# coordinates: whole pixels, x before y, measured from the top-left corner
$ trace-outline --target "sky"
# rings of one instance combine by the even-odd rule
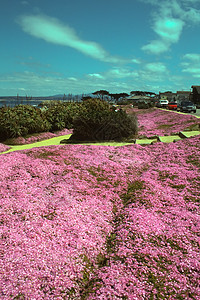
[[[1,0],[0,21],[1,33],[0,76],[0,96],[48,96],[60,94],[86,94],[105,89],[111,93],[129,93],[134,90],[149,91],[157,93],[168,91],[174,92],[184,90],[190,91],[192,85],[200,85],[200,0],[72,0]]]

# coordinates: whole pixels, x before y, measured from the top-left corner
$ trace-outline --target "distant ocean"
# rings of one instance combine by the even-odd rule
[[[0,108],[5,106],[14,107],[21,104],[26,105],[38,106],[40,103],[46,100],[49,101],[53,101],[57,100],[59,101],[63,101],[63,98],[61,97],[52,96],[52,97],[37,98],[29,99],[23,99],[21,98],[17,99],[9,97],[6,98],[0,97]],[[71,98],[65,99],[64,102],[77,102],[81,101],[81,97],[83,96],[77,95],[76,95]]]
[[[6,100],[0,99],[0,107],[6,106],[13,107],[20,104],[27,105],[38,106],[38,104],[39,104],[44,100],[36,100],[38,99],[34,100],[14,100],[4,99]]]

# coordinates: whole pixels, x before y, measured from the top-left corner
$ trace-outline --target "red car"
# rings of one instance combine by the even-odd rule
[[[173,110],[177,110],[177,103],[175,102],[171,102],[169,103],[168,104],[168,109]]]

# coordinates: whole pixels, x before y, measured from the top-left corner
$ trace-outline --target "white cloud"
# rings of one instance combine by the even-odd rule
[[[168,50],[170,45],[168,43],[161,40],[154,40],[152,41],[148,44],[142,47],[142,50],[152,53],[152,54],[156,54],[156,55],[167,51]]]
[[[183,57],[183,59],[187,59],[194,62],[200,63],[200,54],[192,53],[187,53],[189,54],[185,54]]]
[[[89,93],[92,91],[101,89],[107,90],[111,93],[126,92],[128,93],[132,90],[147,90],[157,92],[160,90],[168,90],[171,85],[170,79],[168,72],[165,72],[165,67],[158,63],[151,63],[142,66],[142,69],[134,71],[129,70],[125,68],[119,69],[113,73],[113,69],[107,71],[103,73],[93,73],[78,77],[63,77],[63,75],[49,73],[45,75],[40,75],[39,73],[29,72],[22,72],[4,75],[0,75],[0,91],[1,95],[7,94],[8,95],[17,95],[18,92],[21,95],[44,96],[60,94],[66,94],[71,93],[76,94]],[[98,74],[101,76],[89,76],[92,74]],[[18,88],[24,88],[24,91]],[[104,79],[103,81],[101,75]]]
[[[155,22],[154,31],[167,43],[175,43],[178,41],[183,28],[184,23],[182,20],[171,18],[167,18],[163,19],[164,18],[160,19]]]
[[[141,64],[139,69],[123,68],[112,68],[100,74],[99,73],[89,74],[87,76],[96,80],[98,80],[98,82],[102,81],[102,79],[109,84],[109,83],[113,81],[117,82],[121,84],[124,81],[129,82],[138,81],[139,85],[143,82],[147,81],[150,82],[155,82],[155,81],[159,82],[163,80],[163,78],[168,78],[169,71],[168,70],[164,63],[160,62],[151,62],[149,63],[145,63]]]
[[[65,24],[63,24],[56,19],[48,16],[42,15],[24,15],[19,17],[17,21],[24,31],[29,34],[37,38],[39,38],[51,43],[57,44],[70,47],[75,49],[86,55],[98,60],[106,62],[116,63],[121,62],[122,59],[110,56],[108,52],[102,48],[99,44],[95,42],[82,40],[76,33],[74,29]]]
[[[129,70],[131,69],[125,68],[113,68],[111,69],[106,72],[105,73],[105,77],[110,78],[121,79],[129,77],[133,77],[138,73],[134,71]]]
[[[145,69],[151,72],[156,73],[163,73],[167,72],[167,69],[165,65],[164,64],[160,62],[155,62],[157,63],[150,63],[146,64]]]
[[[156,7],[157,7],[157,11],[154,13],[158,16],[161,15],[164,17],[172,17],[178,18],[186,22],[190,21],[196,23],[196,22],[200,22],[200,11],[198,5],[199,4],[199,0],[168,0],[170,1],[162,0],[138,0],[142,2],[148,3]]]
[[[136,59],[131,59],[130,63],[140,64],[142,62],[140,60],[135,58]]]
[[[189,23],[193,23],[195,24],[200,22],[200,10],[194,6],[200,1],[194,0],[171,0],[167,1],[163,0],[140,0],[143,2],[149,3],[157,7],[153,14],[153,24],[152,28],[157,35],[158,35],[159,39],[152,41],[146,45],[142,47],[142,50],[155,54],[159,54],[167,51],[170,49],[171,45],[178,42],[180,38],[182,32],[185,26]]]
[[[97,73],[91,73],[93,74],[88,74],[88,76],[95,78],[101,79],[105,79],[103,78],[105,77]]]
[[[190,8],[188,12],[185,13],[185,18],[187,18],[193,22],[195,23],[199,23],[200,21],[200,10],[198,10],[194,8]]]
[[[168,51],[172,43],[177,43],[180,37],[184,24],[183,20],[172,18],[162,18],[164,17],[157,19],[154,24],[153,29],[160,39],[159,40],[155,40],[146,45],[142,47],[142,51],[143,50],[150,52],[154,54],[159,54]]]
[[[182,69],[183,67],[182,72],[187,73],[192,75],[193,77],[198,78],[200,77],[200,54],[194,53],[188,53],[183,56],[183,60],[185,60],[181,63]]]
[[[77,78],[73,77],[69,77],[66,79],[73,81],[77,81]]]

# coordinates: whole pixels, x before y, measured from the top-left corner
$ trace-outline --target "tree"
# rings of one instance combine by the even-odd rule
[[[157,95],[155,93],[146,91],[131,91],[130,93],[131,95],[140,96],[145,96],[150,95],[148,96]]]
[[[109,92],[105,90],[100,90],[98,91],[97,91],[93,93],[92,94],[96,96],[102,100],[104,100],[104,96],[109,96]]]
[[[113,94],[108,94],[112,97],[110,98],[114,98],[117,103],[121,97],[122,98],[123,96],[123,98],[128,96],[128,94],[126,93],[117,93]]]
[[[142,91],[131,91],[130,94],[133,95],[138,96],[142,96],[146,95],[146,92]]]
[[[63,99],[64,102],[66,100],[66,96],[64,92]]]

